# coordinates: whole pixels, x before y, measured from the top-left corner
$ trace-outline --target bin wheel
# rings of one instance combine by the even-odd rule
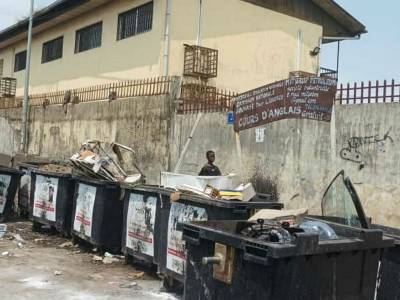
[[[32,231],[35,232],[40,232],[41,230],[41,224],[37,222],[33,222],[32,227]]]
[[[168,292],[175,293],[182,293],[183,289],[183,284],[172,277],[167,275],[163,277],[163,285],[164,289]]]
[[[125,254],[124,259],[124,263],[125,265],[129,265],[133,264],[134,261],[132,256],[131,256],[127,254]]]
[[[79,244],[79,241],[77,237],[73,235],[72,236],[71,241],[72,239],[72,243],[75,247],[75,245]]]

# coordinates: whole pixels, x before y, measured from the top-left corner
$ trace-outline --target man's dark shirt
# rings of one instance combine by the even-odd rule
[[[206,164],[201,170],[199,174],[199,176],[220,176],[222,175],[221,172],[218,167],[214,165]]]

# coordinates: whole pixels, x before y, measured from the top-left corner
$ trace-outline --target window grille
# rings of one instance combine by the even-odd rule
[[[75,53],[77,53],[89,50],[95,48],[101,47],[102,41],[102,22],[101,22],[94,24],[81,29],[76,32],[75,49]]]
[[[62,58],[63,52],[63,37],[59,37],[59,38],[47,42],[43,44],[42,57],[42,63],[50,62],[51,61]]]
[[[14,72],[17,72],[25,69],[26,68],[27,52],[28,51],[24,51],[17,53],[15,56]]]
[[[0,78],[4,77],[3,76],[4,61],[4,59],[0,59]]]
[[[218,69],[218,51],[214,49],[191,45],[185,45],[184,68],[184,75],[189,76],[201,78],[212,78],[217,77]]]
[[[153,1],[146,4],[135,8],[126,12],[120,14],[118,18],[118,23],[117,40],[120,40],[143,33],[149,31],[151,31],[152,27],[153,15]]]

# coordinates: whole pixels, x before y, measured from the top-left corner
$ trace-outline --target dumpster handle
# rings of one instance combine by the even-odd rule
[[[247,214],[247,206],[245,205],[236,205],[233,209],[233,213],[236,214]]]
[[[245,260],[259,263],[265,265],[269,265],[270,261],[267,255],[268,254],[268,250],[254,245],[246,244],[244,248],[244,256],[243,256]]]
[[[200,245],[200,231],[196,229],[185,226],[183,230],[183,239],[195,245]]]

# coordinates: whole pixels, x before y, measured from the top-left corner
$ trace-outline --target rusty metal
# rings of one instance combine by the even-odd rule
[[[332,109],[336,91],[336,80],[328,78],[318,77],[303,77],[278,81],[244,93],[235,98],[235,131],[239,131],[251,128],[284,119],[294,118],[307,119],[330,122]]]
[[[172,77],[159,77],[140,80],[126,81],[100,85],[70,90],[68,91],[60,91],[41,94],[34,94],[29,97],[29,106],[40,106],[44,107],[48,105],[64,105],[70,103],[79,104],[77,103],[107,100],[112,100],[142,96],[153,96],[169,94],[171,89]],[[17,97],[11,100],[0,98],[0,109],[22,107],[22,97]]]
[[[338,74],[336,70],[334,70],[326,68],[320,68],[320,75],[321,77],[325,77],[337,80],[338,78]]]
[[[181,96],[179,102],[178,110],[178,114],[193,114],[203,112],[222,112],[231,111],[233,108],[233,98],[238,94],[233,92],[224,90],[217,89],[216,87],[210,86],[204,83],[205,82],[184,82],[181,87]]]
[[[400,84],[396,83],[393,78],[389,83],[386,79],[381,84],[378,80],[373,84],[370,80],[367,84],[363,82],[359,83],[354,82],[351,86],[349,83],[345,85],[341,84],[338,90],[336,100],[338,104],[348,105],[353,104],[385,103],[400,103]]]
[[[213,49],[199,46],[195,45],[185,45],[184,60],[184,69],[183,76],[189,76],[199,78],[208,79],[217,77],[218,73],[218,50]]]
[[[17,81],[15,78],[7,77],[2,77],[4,78],[0,78],[0,97],[15,97],[16,91],[16,87]]]
[[[233,275],[234,265],[235,250],[233,247],[224,245],[223,244],[215,243],[215,257],[219,258],[219,263],[213,265],[213,276],[214,278],[223,282],[227,284],[231,284]]]

